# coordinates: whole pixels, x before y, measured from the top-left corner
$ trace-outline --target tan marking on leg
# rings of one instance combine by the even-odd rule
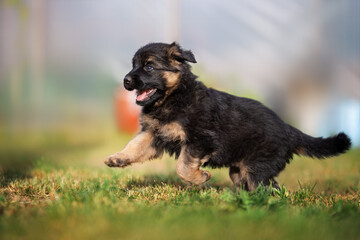
[[[249,179],[247,182],[248,189],[250,192],[256,190],[256,189],[258,186],[258,184],[252,180]]]
[[[185,146],[183,146],[179,157],[177,161],[176,167],[176,171],[180,178],[195,185],[199,185],[207,181],[211,178],[211,176],[210,172],[202,170],[199,169],[202,164],[204,160],[197,158],[192,157],[187,151]]]
[[[235,186],[237,187],[241,187],[242,181],[240,172],[240,168],[236,166],[231,166],[229,169],[229,174],[230,178]]]
[[[251,169],[241,161],[240,162],[234,163],[229,169],[229,175],[232,181],[236,187],[242,187],[246,189],[247,190],[252,191],[256,189],[257,187],[257,183],[252,180],[251,175]]]
[[[159,152],[151,145],[153,140],[153,133],[146,131],[148,132],[141,132],[132,139],[125,147],[121,152],[111,155],[106,158],[104,162],[110,167],[124,167],[137,162],[143,162],[161,156],[163,153]]]
[[[247,180],[249,176],[249,169],[247,165],[245,165],[241,160],[238,165],[240,169],[240,174],[242,177],[242,179]]]
[[[246,182],[249,191],[254,191],[257,187],[257,183],[252,180],[251,175],[251,169],[241,161],[240,160],[239,164],[241,179],[242,182]]]

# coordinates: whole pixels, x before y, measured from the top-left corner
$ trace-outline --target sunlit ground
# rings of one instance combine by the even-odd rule
[[[20,134],[4,135],[0,149],[1,158],[0,201],[0,238],[5,239],[97,239],[101,238],[148,239],[211,239],[240,237],[258,239],[358,239],[360,235],[359,189],[360,185],[360,149],[354,149],[344,155],[325,160],[318,160],[296,157],[278,177],[279,184],[286,186],[282,191],[272,195],[263,190],[253,194],[235,191],[229,179],[227,169],[210,169],[213,176],[208,185],[198,188],[191,187],[181,181],[175,172],[175,160],[167,156],[160,160],[155,160],[123,169],[109,169],[103,163],[103,157],[121,150],[130,139],[130,135],[120,134],[107,122],[100,132],[86,128],[65,128],[43,133],[27,131]]]
[[[70,129],[66,128],[50,132],[38,133],[29,131],[20,133],[7,139],[4,138],[0,147],[2,158],[2,171],[11,171],[20,173],[30,171],[34,164],[40,161],[55,166],[66,168],[87,168],[95,170],[109,169],[108,168],[103,162],[104,157],[114,153],[120,151],[132,137],[131,134],[126,134],[120,133],[114,128],[110,127],[102,127],[102,132],[88,130]],[[324,160],[320,160],[296,156],[286,168],[278,177],[278,181],[286,186],[288,190],[295,190],[299,188],[299,184],[310,185],[314,184],[317,191],[341,191],[348,188],[355,188],[359,187],[359,180],[360,152],[358,147],[343,155]],[[175,174],[176,160],[166,155],[162,159],[158,159],[140,164],[136,164],[130,167],[123,169],[110,169],[110,173],[114,172],[124,172],[134,177],[146,174]],[[210,183],[223,184],[230,187],[231,183],[228,177],[228,170],[224,168],[222,169],[210,169],[213,176]]]

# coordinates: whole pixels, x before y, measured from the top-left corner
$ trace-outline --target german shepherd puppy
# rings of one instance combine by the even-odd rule
[[[223,167],[228,167],[231,180],[237,186],[252,191],[260,184],[277,187],[277,183],[274,179],[292,158],[294,154],[320,158],[334,156],[344,152],[350,148],[351,142],[348,136],[343,133],[327,138],[309,136],[282,121],[274,112],[255,100],[235,96],[207,87],[197,80],[188,63],[196,63],[195,57],[191,51],[184,50],[175,42],[171,44],[159,43],[151,43],[139,49],[133,58],[132,62],[133,68],[124,78],[124,86],[128,91],[136,90],[136,103],[142,107],[142,112],[140,118],[141,130],[126,146],[123,150],[106,158],[105,163],[110,167],[125,167],[135,163],[161,157],[165,151],[177,158],[176,171],[180,178],[195,185],[199,185],[210,179],[211,173],[199,168],[207,166],[214,168]]]

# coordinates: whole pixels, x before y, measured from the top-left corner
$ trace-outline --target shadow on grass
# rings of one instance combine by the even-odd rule
[[[85,136],[71,132],[53,131],[55,132],[23,132],[12,135],[2,135],[0,130],[0,140],[5,142],[0,147],[0,186],[6,186],[10,183],[18,179],[25,179],[31,177],[31,173],[34,168],[45,163],[51,163],[52,166],[56,166],[59,158],[65,154],[72,153],[86,152],[88,149],[92,149],[100,144],[100,140],[92,136],[92,137]]]
[[[219,190],[226,188],[232,187],[227,185],[229,184],[206,183],[199,186],[195,186],[190,184],[183,181],[175,174],[171,174],[167,175],[163,174],[152,174],[150,175],[146,175],[140,178],[132,179],[128,180],[126,187],[130,188],[137,187],[162,187],[165,185],[167,185],[171,187],[180,188],[187,188],[206,189],[210,187]]]
[[[31,171],[36,163],[40,158],[39,153],[33,152],[14,152],[8,151],[10,152],[2,152],[1,155],[2,161],[0,167],[0,186],[5,187],[10,183],[16,180],[21,179],[25,179],[31,177]]]
[[[174,175],[172,174],[168,175],[160,174],[161,175],[155,174],[151,174],[153,175],[147,175],[140,178],[133,179],[129,179],[126,186],[129,187],[152,187],[168,185],[175,187],[186,187],[189,185],[182,181]]]

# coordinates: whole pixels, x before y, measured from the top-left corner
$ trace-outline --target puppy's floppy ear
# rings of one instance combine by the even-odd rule
[[[169,56],[180,62],[186,61],[194,63],[196,63],[195,57],[194,57],[193,53],[189,50],[183,50],[176,42],[172,42],[174,43],[170,44],[169,52]]]

